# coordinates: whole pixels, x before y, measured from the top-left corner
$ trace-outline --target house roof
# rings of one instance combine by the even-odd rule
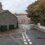
[[[11,13],[7,10],[3,11],[5,12],[0,13],[0,25],[9,24],[13,24],[17,21],[17,17]]]

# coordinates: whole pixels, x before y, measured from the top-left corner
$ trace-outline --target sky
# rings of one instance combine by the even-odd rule
[[[1,3],[2,1],[3,8],[4,10],[8,10],[13,13],[26,13],[26,11],[24,10],[26,10],[28,5],[36,1],[37,0],[0,0]]]

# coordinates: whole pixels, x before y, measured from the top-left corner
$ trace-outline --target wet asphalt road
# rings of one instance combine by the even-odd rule
[[[45,45],[45,33],[35,30],[32,30],[31,27],[32,26],[27,25],[20,25],[18,30],[16,31],[20,33],[16,35],[16,38],[15,36],[15,32],[14,34],[10,34],[7,36],[1,37],[0,35],[0,45]],[[27,27],[29,26],[29,28]]]
[[[29,37],[30,39],[31,37],[32,43],[34,45],[45,45],[45,33],[35,30],[29,30],[27,33],[27,34]]]

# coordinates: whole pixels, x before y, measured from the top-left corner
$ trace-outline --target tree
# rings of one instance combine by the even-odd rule
[[[26,12],[27,10],[28,15],[27,15],[30,19],[30,16],[33,23],[38,23],[45,24],[45,1],[36,1],[36,2],[28,6]]]

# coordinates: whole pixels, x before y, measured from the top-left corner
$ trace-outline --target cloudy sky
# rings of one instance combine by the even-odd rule
[[[34,2],[36,0],[0,0],[1,3],[2,1],[3,8],[4,10],[8,10],[12,12],[13,13],[25,13],[25,9],[26,10],[28,5]]]

